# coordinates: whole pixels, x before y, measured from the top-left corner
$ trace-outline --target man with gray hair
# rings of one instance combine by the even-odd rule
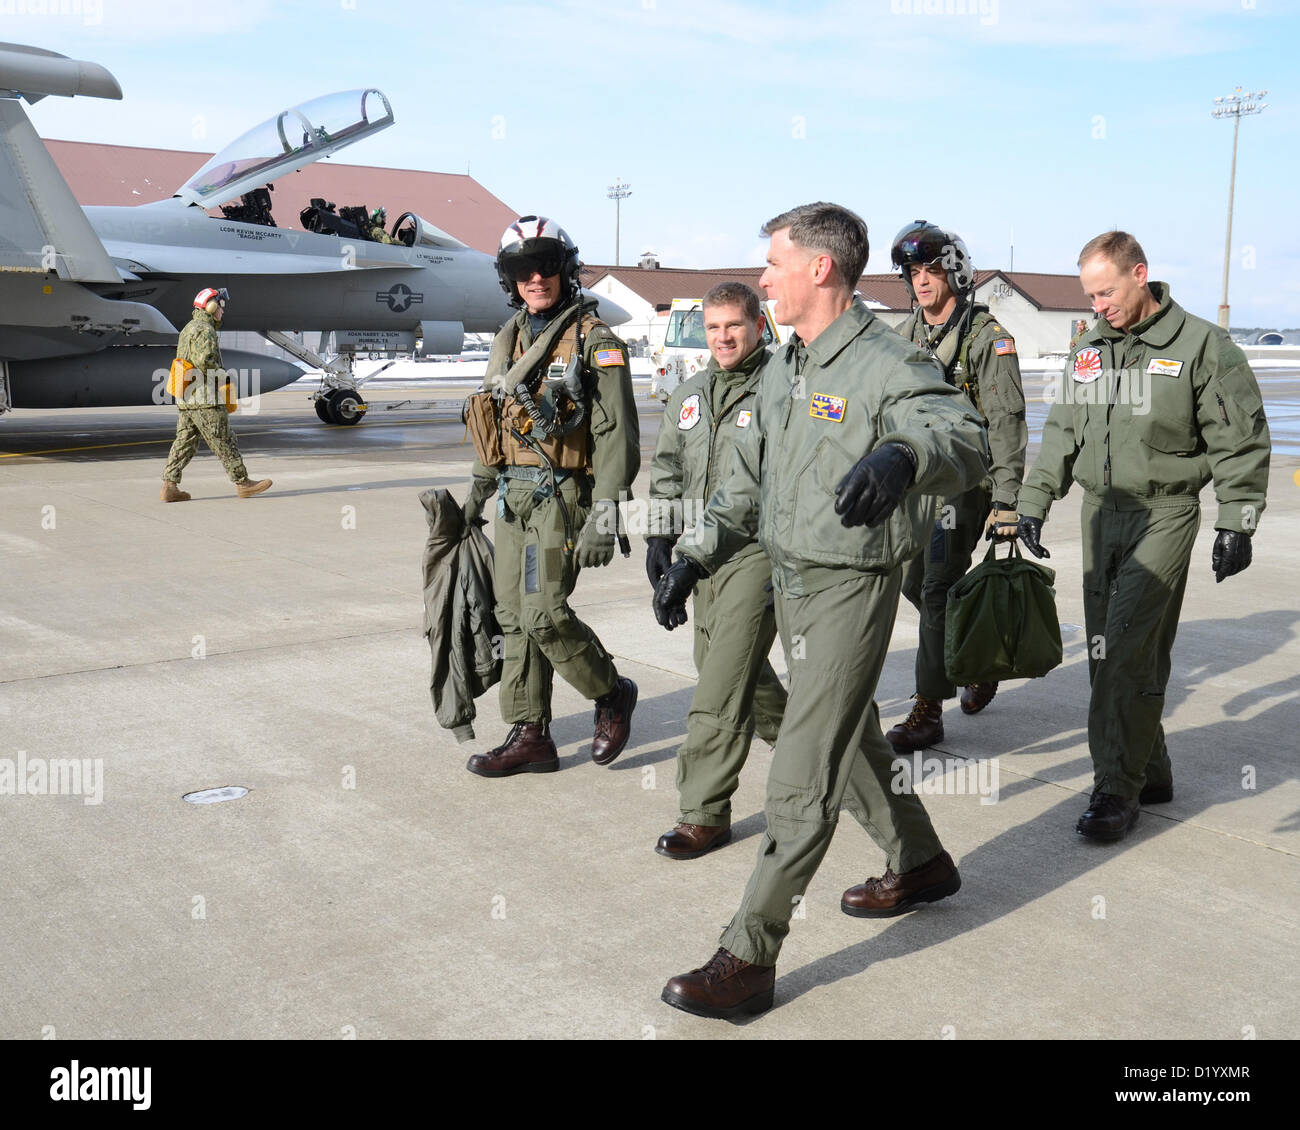
[[[902,565],[926,543],[934,516],[930,496],[958,493],[983,480],[991,460],[983,422],[959,390],[945,383],[936,364],[878,319],[853,294],[868,256],[867,226],[851,210],[819,202],[781,214],[763,227],[771,243],[761,284],[775,302],[774,317],[795,329],[795,337],[765,368],[751,422],[738,447],[733,473],[711,496],[694,538],[658,584],[654,604],[659,623],[670,629],[685,621],[685,597],[698,580],[715,572],[755,535],[771,561],[776,621],[790,672],[787,707],[769,775],[766,804],[767,830],[739,910],[721,935],[721,947],[707,965],[671,979],[661,995],[666,1003],[697,1015],[727,1019],[762,1012],[772,1005],[777,958],[791,918],[834,835],[840,807],[846,805],[887,856],[887,871],[843,893],[841,910],[859,917],[889,917],[957,892],[961,880],[916,794],[891,790],[894,755],[881,730],[874,696],[898,608]]]
[[[756,542],[750,541],[711,576],[700,580],[694,596],[694,660],[699,677],[687,716],[687,735],[676,760],[681,815],[676,826],[659,838],[655,851],[672,860],[694,859],[729,842],[731,802],[755,732],[774,746],[784,713],[786,693],[766,657],[776,636],[774,614],[768,602],[772,566]],[[764,318],[757,293],[741,282],[723,282],[709,290],[700,306],[711,359],[706,368],[678,386],[666,404],[651,468],[646,572],[655,586],[671,566],[671,550],[688,525],[694,526],[709,496],[728,477],[738,443],[752,425],[753,406],[768,353],[763,342]],[[681,540],[689,543],[693,528]]]

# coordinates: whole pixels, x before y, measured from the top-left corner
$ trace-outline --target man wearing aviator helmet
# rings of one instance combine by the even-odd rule
[[[942,703],[957,692],[946,671],[944,658],[946,601],[950,587],[966,573],[981,533],[1007,540],[1015,537],[1017,499],[1023,475],[1027,437],[1024,399],[1014,339],[974,297],[974,274],[967,248],[958,235],[918,219],[901,230],[895,238],[891,256],[915,304],[911,316],[898,331],[936,359],[949,383],[963,390],[986,422],[992,465],[989,477],[959,495],[945,498],[928,547],[905,568],[902,592],[922,616],[915,669],[915,702],[909,717],[885,735],[897,751],[914,751],[943,741]],[[982,682],[964,688],[960,706],[967,715],[980,712],[996,694],[997,682]]]
[[[192,319],[181,332],[169,387],[176,400],[179,413],[177,432],[163,475],[162,502],[188,501],[192,495],[179,489],[182,472],[193,457],[201,437],[221,462],[241,499],[266,491],[273,483],[268,479],[252,481],[249,477],[228,422],[228,412],[233,410],[233,400],[227,396],[230,375],[223,369],[218,332],[229,296],[227,289],[208,287],[194,297]]]
[[[496,264],[501,285],[518,311],[494,337],[483,389],[466,403],[466,420],[477,451],[465,513],[466,523],[481,522],[485,502],[492,497],[496,516],[494,574],[496,615],[505,640],[499,698],[503,720],[512,727],[503,745],[470,758],[467,768],[480,776],[495,777],[558,769],[558,754],[550,734],[552,674],[556,672],[597,706],[591,756],[598,765],[610,764],[626,746],[637,686],[620,674],[595,633],[575,615],[568,603],[580,569],[610,564],[619,532],[618,499],[628,496],[640,464],[640,437],[626,346],[594,313],[595,301],[581,295],[577,247],[559,225],[544,216],[523,216],[503,233]]]

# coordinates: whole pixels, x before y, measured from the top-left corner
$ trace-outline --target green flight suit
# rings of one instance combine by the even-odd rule
[[[618,675],[613,661],[597,636],[567,604],[580,572],[570,542],[576,540],[596,499],[630,499],[630,488],[640,468],[640,435],[626,346],[607,325],[589,317],[583,320],[583,359],[589,423],[587,468],[561,478],[558,499],[545,491],[548,484],[537,468],[506,464],[488,469],[476,458],[472,473],[479,478],[496,478],[498,488],[494,542],[495,613],[503,634],[503,660],[499,695],[502,718],[508,724],[550,722],[553,673],[557,672],[584,697],[594,700],[616,689]],[[512,319],[522,349],[531,345],[537,332],[527,313],[521,310]],[[564,364],[560,342],[543,364]]]
[[[227,375],[222,363],[217,323],[206,310],[196,309],[190,321],[182,330],[178,339],[177,356],[193,365],[194,371],[177,406],[179,413],[176,435],[162,476],[165,481],[180,483],[184,469],[192,459],[202,438],[219,460],[233,483],[245,482],[248,477],[235,437],[230,427],[223,390]]]
[[[767,606],[772,567],[757,543],[750,543],[696,587],[694,599],[694,660],[699,678],[687,717],[687,738],[678,751],[677,777],[682,823],[720,827],[730,823],[731,801],[754,734],[775,745],[786,703],[786,691],[766,657],[776,637],[775,615]],[[723,370],[712,358],[705,370],[679,385],[667,402],[651,467],[648,535],[677,539],[702,511],[713,490],[731,471],[737,440],[752,423],[753,402],[768,353],[762,344],[732,371]]]
[[[830,843],[841,805],[847,806],[899,873],[919,867],[943,850],[917,795],[891,791],[894,755],[881,730],[874,694],[897,610],[901,566],[927,538],[935,515],[931,495],[957,494],[983,479],[990,465],[984,424],[959,390],[945,383],[937,366],[855,300],[817,339],[805,344],[795,337],[764,369],[750,426],[739,444],[733,472],[711,497],[692,543],[681,551],[711,574],[756,535],[772,563],[777,622],[790,671],[789,697],[769,776],[766,803],[767,830],[740,908],[722,935],[721,944],[740,959],[762,965],[775,964],[792,914]],[[874,528],[844,527],[833,509],[836,487],[861,457],[889,441],[906,444],[917,458],[913,487],[886,521]]]
[[[964,492],[944,498],[928,547],[905,567],[901,592],[918,611],[921,619],[915,669],[916,693],[937,702],[956,695],[956,687],[947,674],[944,660],[946,603],[949,590],[970,568],[973,552],[983,536],[993,503],[1001,510],[1014,511],[1023,474],[1027,439],[1024,396],[1014,340],[981,303],[975,305],[969,330],[961,340],[953,330],[930,348],[931,331],[919,306],[898,332],[951,368],[953,384],[964,390],[986,422],[993,466],[989,477]]]
[[[1042,520],[1075,480],[1082,486],[1083,582],[1091,693],[1088,728],[1096,787],[1127,799],[1136,799],[1144,785],[1163,786],[1173,781],[1161,718],[1192,546],[1199,527],[1199,492],[1212,480],[1219,505],[1215,528],[1252,533],[1264,508],[1271,446],[1259,386],[1246,358],[1224,330],[1185,312],[1170,296],[1167,283],[1149,283],[1159,310],[1124,333],[1100,319],[1073,343],[1062,380],[1044,426],[1040,454],[1021,491],[1019,513]]]

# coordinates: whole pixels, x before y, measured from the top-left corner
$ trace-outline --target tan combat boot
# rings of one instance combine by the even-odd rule
[[[242,482],[236,484],[238,498],[247,498],[267,490],[272,486],[272,480],[264,479],[257,481],[247,479]]]
[[[188,492],[180,490],[178,484],[168,480],[164,480],[164,485],[160,497],[163,502],[181,502],[190,500],[191,496]]]
[[[896,751],[913,751],[929,747],[944,740],[944,729],[942,719],[942,700],[929,700],[918,693],[915,697],[915,704],[907,719],[886,733],[886,739]]]

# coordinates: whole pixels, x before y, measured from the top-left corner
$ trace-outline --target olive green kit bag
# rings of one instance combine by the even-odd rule
[[[959,685],[1043,676],[1062,662],[1062,644],[1054,597],[1054,570],[1022,558],[1017,542],[1011,542],[1011,553],[1001,560],[996,557],[996,543],[990,547],[984,560],[951,587],[946,601],[944,662],[950,678]]]

